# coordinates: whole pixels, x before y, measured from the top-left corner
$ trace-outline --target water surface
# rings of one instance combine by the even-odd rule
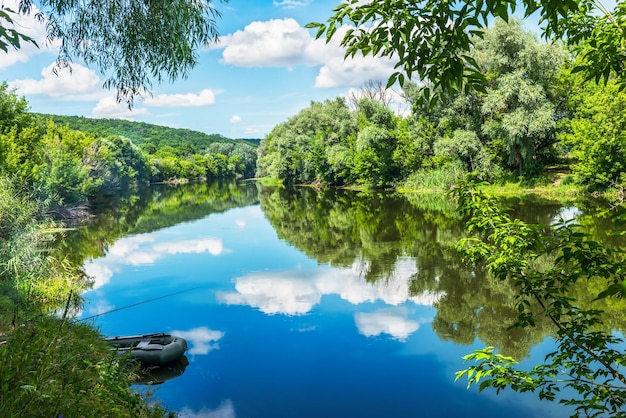
[[[530,364],[550,351],[549,324],[541,324],[529,333],[506,331],[516,315],[512,289],[464,266],[451,249],[464,230],[445,198],[418,199],[386,194],[300,189],[295,191],[263,190],[257,195],[256,185],[195,190],[183,189],[153,199],[127,227],[108,240],[84,262],[86,271],[95,278],[93,288],[85,293],[84,318],[150,300],[145,303],[91,319],[107,336],[163,332],[181,335],[189,341],[189,363],[183,375],[159,385],[155,396],[167,407],[185,417],[281,418],[286,417],[558,417],[570,415],[559,405],[537,400],[536,395],[467,390],[464,381],[454,382],[454,372],[465,367],[461,356],[489,344]],[[581,215],[583,211],[546,202],[532,202],[530,212],[535,221],[550,222],[560,216]],[[163,205],[175,193],[177,204]],[[239,199],[224,197],[232,191]]]

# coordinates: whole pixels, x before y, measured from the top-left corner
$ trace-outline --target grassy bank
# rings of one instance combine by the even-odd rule
[[[80,417],[97,416],[118,417],[160,417],[165,415],[165,410],[149,404],[146,398],[130,389],[133,373],[108,347],[97,330],[86,324],[70,324],[67,319],[67,311],[80,308],[80,293],[88,284],[88,280],[77,266],[49,255],[46,248],[58,226],[47,218],[45,205],[36,199],[36,195],[7,177],[0,176],[0,366],[0,404],[3,416]]]

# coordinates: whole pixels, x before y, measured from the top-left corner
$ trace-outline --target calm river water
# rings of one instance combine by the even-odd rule
[[[319,417],[564,417],[569,413],[557,404],[539,401],[534,395],[467,390],[464,381],[455,382],[455,371],[465,368],[461,356],[489,344],[530,364],[550,350],[549,324],[541,324],[530,333],[506,332],[515,315],[511,288],[469,270],[456,258],[452,247],[464,231],[447,198],[338,191],[262,189],[251,183],[236,185],[202,185],[156,190],[149,196],[109,210],[64,243],[95,281],[86,294],[82,318],[149,301],[91,319],[106,336],[166,332],[185,337],[189,343],[188,363],[182,375],[156,386],[156,399],[182,417],[241,418]],[[518,214],[531,221],[552,222],[560,216],[601,223],[600,211],[535,201],[509,202]]]

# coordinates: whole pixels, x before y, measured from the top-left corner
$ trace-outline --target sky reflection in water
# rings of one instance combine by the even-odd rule
[[[183,417],[268,417],[553,417],[568,416],[559,406],[537,401],[534,395],[481,393],[466,390],[464,382],[454,382],[454,372],[463,368],[461,356],[484,345],[462,346],[440,340],[429,325],[435,315],[434,303],[443,295],[431,293],[409,296],[409,279],[418,270],[411,256],[398,259],[389,278],[368,284],[362,277],[364,266],[357,262],[345,269],[319,264],[279,238],[264,216],[259,205],[236,209],[143,235],[127,236],[117,241],[103,258],[88,261],[84,269],[95,278],[94,288],[85,294],[85,317],[188,289],[188,291],[99,317],[95,321],[106,336],[168,331],[189,340],[189,365],[183,375],[158,387],[157,398]]]

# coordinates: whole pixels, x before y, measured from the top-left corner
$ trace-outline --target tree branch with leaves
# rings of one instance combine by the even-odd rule
[[[221,14],[211,1],[181,0],[168,1],[162,0],[90,0],[84,1],[44,0],[37,2],[30,0],[20,0],[18,11],[0,9],[0,49],[6,50],[6,42],[18,50],[21,46],[20,40],[35,43],[32,39],[22,34],[11,26],[11,14],[29,15],[34,12],[35,18],[46,25],[48,42],[61,41],[56,68],[67,68],[76,59],[97,67],[106,77],[103,87],[117,90],[117,101],[126,101],[131,107],[134,98],[148,94],[154,84],[186,77],[191,69],[197,64],[198,50],[218,41],[217,20]],[[229,0],[219,0],[224,3]]]
[[[459,241],[458,249],[469,262],[482,266],[497,279],[514,283],[518,290],[517,301],[518,319],[514,326],[524,328],[533,327],[540,317],[547,317],[555,326],[556,350],[546,355],[545,362],[527,370],[519,369],[515,359],[494,353],[492,346],[465,356],[465,360],[477,363],[457,373],[457,379],[467,376],[469,386],[479,384],[480,391],[491,386],[498,392],[507,387],[520,392],[532,391],[538,393],[541,399],[555,400],[574,407],[576,414],[626,416],[626,386],[624,341],[608,331],[600,330],[600,309],[583,309],[573,296],[573,288],[576,283],[589,280],[602,280],[606,289],[597,296],[596,300],[612,296],[624,297],[626,281],[625,256],[619,250],[601,245],[569,223],[563,221],[554,227],[543,225],[531,225],[510,218],[499,206],[495,199],[487,197],[471,187],[464,186],[454,191],[462,212],[467,218],[466,229],[476,235]],[[540,257],[552,260],[550,266],[539,269],[534,262]]]
[[[563,40],[585,59],[577,71],[583,71],[588,79],[607,80],[612,72],[619,74],[621,83],[626,86],[626,74],[623,74],[626,63],[626,5],[619,0],[613,12],[609,10],[598,0],[451,0],[447,1],[433,0],[412,1],[400,0],[382,0],[366,2],[358,0],[346,0],[333,9],[333,15],[324,23],[311,23],[306,26],[317,30],[317,39],[325,36],[328,42],[342,25],[350,26],[340,44],[346,48],[346,58],[358,54],[386,57],[396,61],[396,70],[388,80],[388,87],[397,82],[401,85],[407,80],[417,76],[420,80],[432,83],[432,87],[425,88],[422,100],[427,103],[449,98],[459,92],[484,91],[485,75],[481,73],[476,62],[469,54],[476,41],[494,18],[506,20],[520,8],[524,18],[537,13],[544,38],[551,40]]]

